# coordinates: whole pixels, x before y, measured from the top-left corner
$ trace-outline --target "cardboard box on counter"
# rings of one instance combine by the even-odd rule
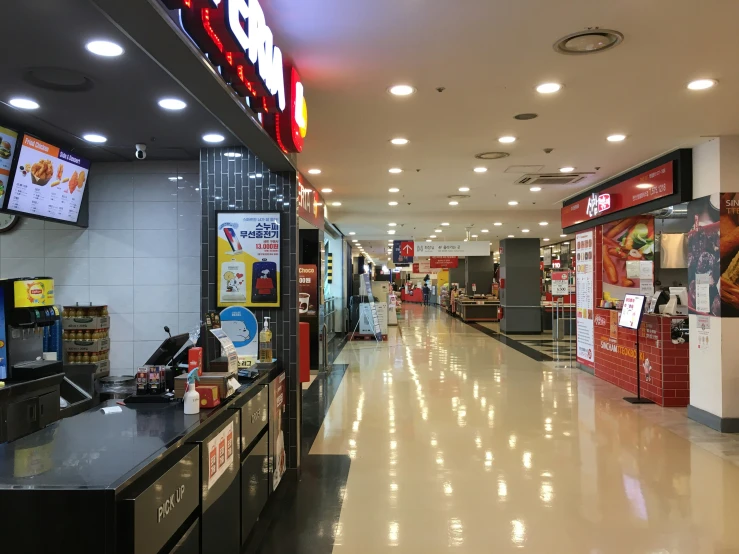
[[[110,350],[110,338],[102,338],[104,339],[88,340],[64,340],[63,343],[64,353],[74,352],[100,352]]]
[[[108,329],[110,326],[110,316],[96,316],[94,317],[68,317],[62,318],[63,330],[83,330]]]
[[[221,399],[227,398],[228,393],[228,387],[227,383],[229,378],[233,377],[235,375],[224,372],[204,372],[199,381],[196,385],[216,385],[218,388],[218,392]],[[175,398],[183,398],[184,396],[187,379],[187,375],[182,375],[175,377]]]

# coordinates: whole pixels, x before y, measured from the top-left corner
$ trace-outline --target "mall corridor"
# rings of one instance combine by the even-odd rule
[[[739,529],[734,522],[739,514],[739,442],[686,419],[684,411],[631,405],[621,399],[624,392],[564,363],[539,362],[439,310],[406,304],[402,321],[387,343],[349,342],[336,362],[349,365],[306,460],[303,481],[344,479],[328,468],[314,472],[317,461],[348,458],[348,478],[330,494],[315,488],[315,497],[307,501],[313,528],[302,526],[297,552],[315,552],[319,543],[336,554],[470,552],[508,552],[614,554],[699,554],[739,552]]]

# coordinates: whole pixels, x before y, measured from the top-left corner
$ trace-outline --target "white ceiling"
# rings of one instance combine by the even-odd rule
[[[266,15],[284,52],[294,60],[305,82],[309,113],[309,128],[304,153],[298,157],[301,170],[318,167],[323,173],[309,177],[314,186],[333,188],[326,202],[341,201],[342,207],[329,209],[329,218],[345,233],[356,231],[358,240],[387,240],[387,222],[398,222],[396,238],[426,239],[443,220],[451,223],[439,238],[462,240],[466,225],[489,229],[492,242],[530,227],[529,236],[559,240],[559,208],[563,198],[667,151],[700,143],[703,137],[739,133],[739,32],[739,2],[726,0],[642,0],[554,2],[550,0],[460,0],[453,2],[438,0],[264,0]],[[586,56],[564,56],[551,48],[556,39],[589,26],[614,29],[624,33],[624,42],[613,50]],[[512,183],[519,175],[504,172],[512,165],[539,165],[548,173],[572,165],[580,171],[596,171],[596,175],[575,187],[550,187],[536,194]],[[687,91],[686,82],[703,76],[719,80],[719,86],[706,92]],[[408,83],[419,89],[412,97],[396,98],[385,92],[390,85]],[[558,94],[543,96],[533,90],[538,83],[561,82],[566,87]],[[446,197],[462,186],[469,186],[471,197],[452,209]],[[473,155],[486,151],[509,151],[507,159],[482,162]],[[516,121],[513,115],[531,111],[540,115],[533,121]],[[609,143],[604,139],[615,132],[629,135],[624,143]],[[498,144],[497,137],[510,134],[519,138],[514,145]],[[411,140],[407,146],[397,147],[387,141],[400,135]],[[478,175],[471,170],[482,164],[490,170]],[[392,166],[405,169],[399,176],[387,173]],[[508,200],[519,200],[519,207],[508,207]],[[537,224],[542,219],[551,222],[545,229]],[[387,193],[395,185],[402,190],[397,194]]]

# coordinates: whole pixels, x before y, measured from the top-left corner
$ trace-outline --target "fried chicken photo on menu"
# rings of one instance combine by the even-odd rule
[[[75,171],[72,175],[69,182],[69,192],[72,193],[75,191],[78,186],[78,173]]]
[[[51,178],[53,174],[53,165],[50,159],[42,159],[31,166],[30,171],[34,184],[41,185],[45,185]]]
[[[64,167],[63,164],[60,163],[57,172],[57,180],[61,180],[63,176]]]
[[[86,175],[84,170],[83,170],[79,172],[78,179],[78,187],[80,190],[84,187],[86,178]]]

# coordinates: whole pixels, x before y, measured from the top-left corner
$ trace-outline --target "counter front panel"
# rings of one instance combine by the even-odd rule
[[[641,395],[646,398],[662,406],[678,407],[687,405],[689,401],[689,347],[688,343],[675,345],[671,340],[671,329],[673,322],[683,321],[685,318],[645,314],[639,333],[639,372]],[[599,308],[595,310],[595,375],[635,395],[637,391],[636,343],[637,339],[636,331],[619,327],[618,323],[619,311]]]

